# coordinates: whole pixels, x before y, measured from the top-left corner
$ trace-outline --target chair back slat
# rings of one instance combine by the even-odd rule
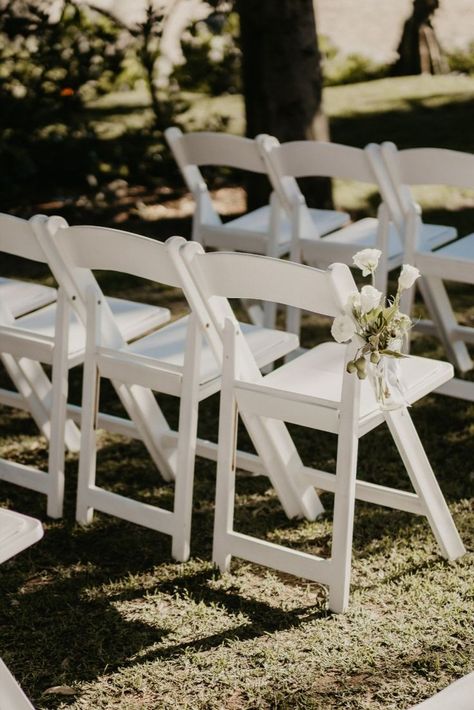
[[[272,155],[278,168],[280,175],[288,175],[296,178],[311,177],[329,177],[375,184],[376,180],[369,161],[363,149],[350,146],[319,141],[294,141],[275,146],[272,151]]]
[[[227,134],[211,132],[197,132],[179,135],[168,131],[167,138],[180,166],[204,166],[209,165],[230,167],[258,173],[266,173],[265,167],[254,140]]]
[[[0,214],[0,250],[19,257],[45,263],[46,259],[45,255],[34,234],[31,223],[26,220],[6,214]]]
[[[150,238],[115,229],[92,226],[74,226],[59,231],[57,242],[61,250],[66,250],[70,258],[70,263],[82,269],[97,270],[117,271],[174,287],[180,287],[180,279],[164,244]]]
[[[353,279],[347,266],[340,264],[334,265],[328,272],[292,262],[255,255],[236,253],[216,252],[211,254],[198,254],[194,257],[195,266],[207,288],[209,297],[218,296],[229,298],[244,298],[270,301],[315,312],[324,315],[334,317],[339,313],[350,292],[356,289]],[[336,276],[344,286],[344,295],[336,291],[334,281]]]
[[[398,151],[398,168],[401,182],[408,185],[448,185],[461,188],[474,189],[474,154],[439,148],[415,148]]]
[[[180,283],[178,275],[167,253],[164,245],[148,238],[117,230],[90,226],[69,227],[65,221],[57,217],[53,217],[44,225],[38,225],[37,235],[47,257],[50,267],[58,282],[73,303],[73,308],[83,323],[87,324],[87,300],[89,291],[94,289],[98,296],[102,295],[100,287],[91,269],[118,271],[175,286]],[[124,341],[107,300],[102,297],[102,344],[108,347],[125,347]]]

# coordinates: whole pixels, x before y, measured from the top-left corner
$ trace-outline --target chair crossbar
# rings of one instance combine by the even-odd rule
[[[111,492],[97,486],[91,486],[85,495],[85,501],[91,506],[100,511],[148,528],[170,535],[174,532],[176,524],[173,513],[155,506],[128,498]]]
[[[408,491],[402,491],[370,482],[357,480],[356,485],[356,499],[382,506],[417,514],[425,514],[423,506],[416,494]],[[303,473],[315,487],[326,491],[334,493],[336,489],[336,479],[335,474],[307,467],[304,467]]]
[[[20,485],[39,493],[48,494],[51,476],[47,473],[35,468],[15,462],[4,459],[0,459],[0,479],[13,484]]]
[[[311,403],[311,397],[303,395],[296,396],[290,392],[286,393],[270,387],[254,385],[248,383],[246,387],[237,381],[235,390],[235,394],[239,409],[243,413],[250,413],[307,427],[311,422],[311,426],[323,431],[331,433],[337,433],[339,426],[339,411],[340,403],[314,399]]]
[[[271,542],[257,539],[238,532],[227,532],[225,536],[224,543],[231,554],[249,561],[258,564],[324,584],[328,584],[331,580],[332,564],[331,560],[318,557],[314,555],[287,548]]]

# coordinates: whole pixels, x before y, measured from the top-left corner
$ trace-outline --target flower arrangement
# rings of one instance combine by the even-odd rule
[[[360,345],[353,360],[347,363],[347,372],[356,374],[359,379],[365,379],[368,373],[374,382],[376,397],[383,408],[393,408],[405,404],[398,374],[398,359],[405,357],[402,352],[403,344],[412,325],[410,317],[399,310],[401,291],[411,288],[420,274],[417,268],[407,264],[403,265],[398,281],[398,287],[395,297],[385,299],[382,293],[373,286],[374,276],[382,251],[375,249],[364,249],[353,256],[354,265],[361,269],[363,276],[372,276],[372,285],[364,285],[360,291],[353,291],[346,305],[344,314],[336,317],[331,328],[331,333],[335,340],[340,343],[351,341],[355,338]]]

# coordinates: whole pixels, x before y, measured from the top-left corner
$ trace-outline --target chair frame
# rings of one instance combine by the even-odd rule
[[[450,185],[461,188],[474,189],[474,156],[464,152],[435,148],[421,148],[398,150],[393,143],[385,142],[379,149],[379,160],[383,161],[385,171],[393,192],[397,196],[406,214],[405,228],[406,236],[406,261],[416,266],[422,275],[416,286],[403,294],[402,307],[406,312],[412,311],[415,291],[418,286],[432,320],[420,320],[414,327],[421,332],[438,336],[449,359],[460,373],[465,373],[473,369],[474,365],[466,344],[474,344],[474,328],[461,325],[457,322],[444,282],[448,280],[474,285],[474,261],[462,255],[462,244],[474,241],[474,235],[470,235],[449,244],[441,244],[436,251],[428,251],[421,243],[420,235],[422,226],[421,209],[412,199],[408,186],[425,184],[440,185]],[[455,378],[438,389],[441,394],[474,401],[474,383]]]
[[[317,400],[265,387],[243,344],[237,321],[228,307],[222,308],[222,301],[228,297],[243,296],[277,301],[293,307],[317,310],[310,304],[318,303],[317,311],[330,317],[339,314],[355,285],[347,265],[335,264],[326,272],[290,262],[243,254],[203,254],[198,244],[189,243],[180,247],[179,253],[186,265],[193,283],[187,294],[203,330],[223,363],[219,433],[219,452],[217,473],[213,560],[222,571],[228,571],[231,557],[235,556],[329,585],[329,608],[338,613],[347,609],[349,594],[354,504],[357,499],[426,516],[444,556],[452,560],[466,552],[406,407],[396,411],[374,411],[370,417],[359,420],[360,381],[344,372],[341,401]],[[313,487],[335,492],[332,554],[330,559],[324,559],[236,532],[233,526],[234,495],[236,468],[235,455],[238,412],[246,426],[253,419],[261,420],[270,435],[277,439],[283,463],[291,478],[298,477]],[[410,493],[356,480],[358,438],[385,420],[416,492]],[[284,421],[339,434],[336,475],[304,466],[286,429]],[[253,442],[264,463],[266,441],[253,431]],[[348,344],[345,355],[346,364],[353,356],[357,345]],[[448,366],[443,379],[447,380],[452,372]],[[417,398],[428,392],[418,390]]]
[[[282,257],[292,252],[292,236],[287,240],[282,239],[282,221],[285,217],[285,212],[275,191],[270,195],[268,231],[243,229],[232,222],[224,224],[214,207],[205,181],[199,168],[208,165],[229,167],[267,176],[271,180],[271,176],[257,140],[216,132],[195,132],[183,134],[179,128],[171,127],[165,131],[165,136],[183,176],[184,180],[196,203],[196,208],[193,220],[192,239],[207,248],[242,251],[277,257]],[[254,304],[244,303],[253,323],[271,328],[275,327],[276,313],[274,304],[265,304],[261,307]],[[339,218],[330,231],[343,225],[350,218],[347,214],[333,210],[328,210]],[[253,214],[261,210],[255,210],[247,214]],[[327,227],[322,233],[327,233]]]
[[[220,389],[220,375],[201,382],[199,372],[202,335],[197,327],[193,315],[189,316],[183,366],[174,365],[132,352],[121,336],[109,308],[92,273],[94,269],[123,272],[175,287],[181,287],[180,275],[173,265],[166,245],[148,238],[117,230],[98,227],[69,227],[59,218],[50,218],[39,238],[70,305],[86,326],[86,349],[84,365],[81,429],[82,434],[79,470],[76,516],[81,523],[89,524],[96,509],[168,534],[172,537],[172,556],[182,562],[189,557],[191,515],[194,463],[196,453],[215,460],[217,456],[217,445],[197,438],[198,403]],[[130,418],[130,429],[125,429],[125,433],[143,441],[165,480],[176,480],[174,513],[109,492],[95,484],[96,452],[96,428],[102,422],[96,417],[100,377],[109,378]],[[153,395],[153,390],[180,397],[179,432],[172,431]],[[297,345],[297,339],[284,335],[263,353],[263,365],[285,355]],[[261,464],[255,456],[239,453],[241,466],[248,470],[261,469]],[[157,335],[173,328],[172,324],[162,328]]]
[[[299,263],[305,262],[323,269],[335,262],[342,262],[352,266],[352,256],[362,248],[357,242],[336,241],[335,237],[345,234],[358,223],[331,232],[330,239],[325,239],[314,223],[304,197],[297,184],[297,178],[314,177],[339,178],[377,185],[377,179],[372,168],[371,162],[365,150],[345,145],[319,141],[294,141],[281,144],[270,135],[262,134],[256,138],[274,190],[291,223],[292,233],[290,260]],[[383,252],[375,277],[375,286],[385,294],[387,287],[388,272],[401,264],[401,255],[389,256],[389,238],[390,222],[386,206],[382,201],[377,212],[377,220],[361,220],[360,224],[370,221],[369,231],[375,230],[375,246]],[[300,313],[294,309],[288,309],[288,329],[298,333],[300,328]]]

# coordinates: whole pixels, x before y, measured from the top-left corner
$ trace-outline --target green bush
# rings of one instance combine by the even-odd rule
[[[474,74],[474,42],[471,42],[467,49],[461,50],[457,50],[448,54],[448,62],[450,70],[461,73],[470,75]]]
[[[92,145],[96,136],[85,115],[85,102],[110,90],[121,68],[127,37],[108,17],[66,0],[58,21],[50,22],[49,13],[36,3],[17,0],[7,4],[0,15],[0,137],[1,183],[3,189],[11,193],[22,179],[36,177],[44,179],[54,163],[54,171],[69,173],[72,166],[77,173],[87,174],[96,158]]]
[[[382,78],[388,75],[390,66],[378,63],[363,55],[355,54],[343,55],[337,47],[333,44],[329,38],[323,35],[319,39],[319,44],[322,57],[324,82],[324,86],[334,86],[368,81]]]
[[[205,93],[215,97],[227,93],[237,93],[241,91],[241,53],[237,42],[239,33],[239,21],[237,13],[212,12],[207,19],[191,23],[181,38],[181,44],[184,57],[184,63],[176,67],[173,75],[181,88],[185,90]]]

